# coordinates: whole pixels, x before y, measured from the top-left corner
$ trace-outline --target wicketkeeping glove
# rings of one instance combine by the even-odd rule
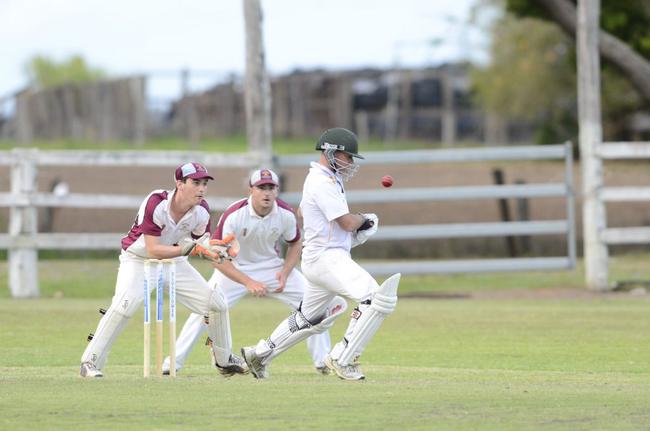
[[[238,254],[240,247],[238,242],[234,235],[235,234],[231,234],[220,240],[210,240],[210,245],[209,249],[216,257],[212,259],[219,263],[223,262],[225,260],[232,261]]]
[[[220,263],[226,260],[231,260],[238,255],[239,245],[234,235],[230,235],[221,240],[210,240],[210,233],[206,233],[196,240],[189,238],[184,239],[180,244],[183,255],[196,256]]]
[[[210,233],[206,231],[200,238],[196,239],[189,238],[185,238],[179,243],[181,250],[182,255],[187,256],[191,254],[194,250],[197,244],[201,243],[201,242],[205,244],[206,242],[209,244]]]

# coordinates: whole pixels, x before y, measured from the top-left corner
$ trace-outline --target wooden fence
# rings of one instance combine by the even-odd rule
[[[133,141],[136,145],[144,142],[146,135],[147,119],[145,85],[145,77],[133,77],[122,79],[63,85],[58,87],[40,90],[28,89],[16,95],[16,109],[13,121],[17,142],[27,143],[37,140],[69,139],[93,141],[104,141],[127,140]]]
[[[462,66],[432,69],[412,70],[403,69],[390,71],[373,69],[339,72],[316,71],[291,73],[271,79],[272,107],[272,129],[275,136],[290,137],[316,136],[333,124],[358,131],[363,141],[369,136],[390,139],[425,139],[452,144],[460,140],[507,142],[509,130],[505,121],[499,122],[479,111],[470,101],[468,73]],[[188,95],[175,103],[171,113],[172,132],[195,140],[202,137],[224,136],[245,131],[243,89],[240,82],[231,80],[203,93]]]
[[[375,275],[384,275],[395,272],[410,274],[462,272],[546,270],[574,268],[575,263],[575,226],[571,147],[568,143],[564,145],[524,147],[508,147],[368,153],[363,164],[452,163],[456,162],[498,160],[565,160],[565,179],[562,183],[424,188],[395,188],[388,190],[354,190],[347,193],[350,204],[370,202],[392,202],[477,199],[561,197],[566,200],[566,218],[561,220],[523,221],[514,222],[414,225],[384,225],[370,241],[446,238],[545,235],[562,235],[566,237],[567,248],[564,256],[492,259],[399,261],[364,264],[366,268]],[[37,233],[37,207],[111,208],[138,208],[143,196],[87,194],[72,193],[61,196],[51,193],[41,193],[36,188],[36,174],[39,166],[176,166],[188,160],[196,160],[212,168],[221,166],[255,168],[265,158],[255,153],[235,155],[192,152],[144,152],[44,151],[19,149],[8,152],[0,152],[0,164],[11,166],[11,193],[0,193],[0,207],[10,207],[9,234],[0,235],[0,248],[9,249],[9,286],[14,297],[38,296],[37,249],[70,249],[85,250],[118,249],[123,233],[87,234]],[[278,170],[295,166],[307,166],[313,155],[275,157],[275,163]],[[212,209],[223,210],[234,198],[207,199]],[[282,198],[295,205],[300,201],[300,193],[283,193]]]

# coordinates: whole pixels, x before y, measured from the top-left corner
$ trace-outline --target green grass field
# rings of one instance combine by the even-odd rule
[[[106,261],[41,261],[40,276],[45,298],[36,300],[11,300],[6,295],[6,262],[0,263],[0,411],[0,429],[192,429],[283,430],[287,429],[518,430],[641,430],[650,428],[650,297],[625,294],[583,297],[543,296],[518,300],[516,295],[502,299],[420,299],[405,296],[419,291],[462,292],[501,288],[501,292],[576,287],[582,278],[580,272],[404,278],[404,296],[361,358],[367,381],[346,382],[314,372],[305,345],[298,346],[273,362],[270,380],[256,381],[250,375],[223,379],[209,366],[207,348],[198,345],[177,379],[142,379],[142,318],[137,314],[115,345],[103,378],[90,381],[78,378],[78,365],[87,334],[95,328],[99,317],[96,309],[108,306],[117,263]],[[231,311],[234,346],[239,347],[265,337],[288,312],[280,303],[266,299],[246,299]],[[631,256],[614,260],[615,272],[633,278],[648,277],[644,265],[649,256]],[[347,322],[339,320],[331,335],[338,340]]]

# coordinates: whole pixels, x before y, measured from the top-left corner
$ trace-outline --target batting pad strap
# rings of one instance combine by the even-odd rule
[[[347,302],[342,298],[337,296],[328,305],[327,310],[318,323],[310,324],[306,320],[304,321],[308,326],[299,327],[299,325],[293,326],[289,321],[293,317],[298,317],[297,312],[293,312],[290,317],[281,323],[268,340],[261,340],[256,349],[256,353],[262,356],[266,356],[263,361],[266,365],[274,358],[294,345],[307,338],[312,335],[321,333],[327,330],[333,326],[336,320],[347,308]]]

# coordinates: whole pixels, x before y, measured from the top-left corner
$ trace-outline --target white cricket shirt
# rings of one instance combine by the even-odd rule
[[[212,239],[222,239],[230,234],[234,234],[240,245],[240,251],[234,261],[235,266],[243,271],[254,269],[265,269],[276,268],[284,263],[279,254],[278,240],[282,238],[286,242],[291,243],[299,240],[300,236],[294,211],[289,205],[277,198],[270,213],[263,217],[259,216],[254,210],[250,197],[235,202],[228,207],[221,217]]]
[[[139,257],[148,258],[143,234],[160,237],[160,243],[166,245],[176,245],[183,239],[191,236],[196,239],[206,232],[210,232],[210,215],[208,203],[204,200],[187,212],[177,224],[169,214],[169,205],[173,198],[175,191],[155,190],[146,197],[140,206],[136,219],[129,232],[121,241],[123,251],[132,253]]]
[[[305,262],[313,262],[324,250],[332,248],[341,248],[349,253],[351,246],[351,233],[341,228],[335,219],[349,213],[349,211],[342,179],[329,169],[317,162],[312,162],[307,176],[304,183],[302,198],[300,206],[304,221],[304,238],[302,258]]]

